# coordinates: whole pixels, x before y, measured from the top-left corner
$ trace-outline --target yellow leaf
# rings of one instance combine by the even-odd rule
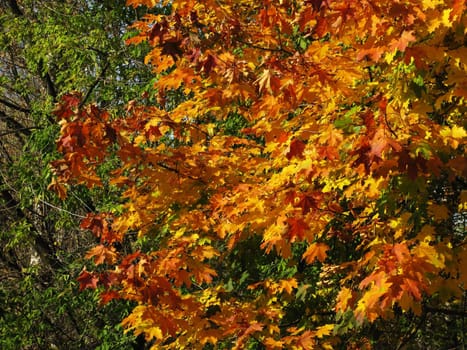
[[[421,257],[437,268],[441,269],[445,267],[445,259],[444,255],[440,254],[435,248],[428,243],[426,242],[422,242],[422,243],[413,249],[412,252],[415,256],[417,256]]]
[[[297,288],[298,286],[297,282],[295,278],[289,278],[291,279],[283,280],[282,280],[279,282],[280,286],[281,289],[286,291],[289,295],[291,294],[293,289]]]
[[[265,339],[264,344],[265,345],[266,345],[268,349],[283,349],[284,342],[275,340],[274,338],[269,337]]]
[[[151,339],[155,338],[157,339],[161,339],[164,337],[160,328],[155,326],[153,327],[152,327],[145,329],[146,337],[147,339]]]
[[[334,328],[334,324],[327,324],[317,328],[316,332],[316,336],[317,338],[321,338],[324,336],[331,334],[331,333]]]
[[[460,139],[466,137],[467,135],[467,134],[466,130],[462,127],[460,127],[455,125],[451,128],[447,126],[443,127],[440,131],[440,135],[446,137],[451,137],[456,139]]]
[[[366,188],[365,195],[366,193],[367,198],[375,199],[379,198],[381,192],[381,188],[385,183],[383,176],[376,180],[375,180],[372,176],[365,181],[364,188]]]
[[[467,211],[467,190],[462,190],[460,196],[459,204],[458,207],[458,212]]]
[[[441,0],[423,0],[422,5],[424,10],[430,9],[434,9],[437,6],[443,3],[443,1]]]
[[[405,212],[397,218],[395,219],[391,219],[389,222],[389,226],[395,231],[394,236],[395,240],[396,239],[400,238],[403,234],[405,232],[411,229],[412,225],[408,223],[409,219],[411,218],[412,214],[407,212]]]
[[[326,179],[326,184],[323,189],[322,192],[325,193],[331,192],[336,189],[342,190],[343,188],[351,183],[349,179],[345,178],[343,178],[341,179],[334,180],[330,179]]]
[[[451,130],[452,137],[458,139],[463,138],[467,136],[467,134],[466,130],[462,127],[461,127],[454,125]]]
[[[444,141],[443,139],[444,144],[449,144],[452,148],[457,149],[457,148],[464,137],[465,138],[467,134],[464,128],[463,127],[455,126],[451,128],[447,126],[444,127],[440,129],[440,135],[444,137]]]
[[[442,16],[432,19],[429,23],[428,30],[430,33],[433,32],[441,26],[447,27],[448,28],[452,26],[452,22],[450,19],[450,14],[452,10],[453,9],[445,9],[443,12]]]
[[[337,297],[336,306],[336,311],[345,311],[350,307],[349,302],[353,297],[352,290],[346,287],[343,287],[340,291]]]

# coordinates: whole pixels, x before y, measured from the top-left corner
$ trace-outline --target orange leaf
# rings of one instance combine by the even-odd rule
[[[398,50],[402,52],[404,52],[408,45],[412,42],[416,40],[416,37],[412,34],[415,32],[411,31],[408,31],[404,30],[401,36],[398,40],[393,40],[391,43],[390,48],[393,50],[397,49]]]
[[[321,262],[324,262],[327,256],[326,252],[330,249],[328,245],[323,243],[313,243],[309,245],[309,246],[302,256],[302,260],[303,259],[309,264],[313,263],[316,259]]]
[[[109,248],[102,244],[101,244],[97,246],[88,251],[88,252],[85,256],[86,259],[89,259],[94,258],[94,263],[97,265],[104,263],[112,264],[116,262],[117,258],[118,255],[114,252],[114,248]]]

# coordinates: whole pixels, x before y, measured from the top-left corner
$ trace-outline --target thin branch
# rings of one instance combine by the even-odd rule
[[[96,87],[104,75],[110,64],[108,60],[105,65],[99,75],[93,83],[89,88],[85,96],[81,102],[79,106],[79,108],[82,108],[90,96],[92,92]]]
[[[39,201],[48,206],[52,208],[69,214],[73,216],[78,217],[83,219],[87,217],[85,216],[71,212],[67,210],[54,205],[44,200],[40,199],[39,200]]]
[[[247,42],[240,39],[234,39],[238,42],[253,48],[265,51],[276,52],[281,52],[286,54],[289,56],[293,56],[293,53],[283,48],[284,47],[274,48],[264,47]]]
[[[405,347],[412,338],[413,340],[413,338],[420,329],[423,324],[426,320],[426,313],[424,313],[421,317],[415,328],[409,333],[405,335],[404,336],[397,347],[396,350],[400,350]]]
[[[384,112],[384,117],[386,125],[386,126],[391,133],[395,138],[397,138],[397,134],[395,132],[392,128],[387,118],[387,114],[385,113]]]
[[[0,132],[0,137],[5,136],[11,134],[15,134],[19,132],[21,132],[25,134],[27,136],[31,135],[30,134],[29,130],[39,129],[43,129],[40,127],[27,127],[22,128],[19,128],[14,130],[8,131],[1,133]]]
[[[429,306],[424,306],[424,310],[429,313],[439,313],[443,314],[448,315],[463,317],[467,317],[467,311],[465,310],[451,309],[442,308],[438,308]]]
[[[0,118],[5,120],[8,126],[15,130],[12,132],[17,134],[19,132],[26,136],[30,136],[31,133],[29,129],[20,123],[10,116],[8,116],[5,112],[1,111],[0,112]]]
[[[31,111],[30,109],[19,106],[9,101],[5,100],[1,98],[0,99],[0,103],[8,107],[16,110],[20,112],[26,113],[30,113]]]
[[[38,63],[38,73],[41,78],[42,78],[46,88],[47,92],[48,95],[52,97],[53,101],[56,102],[57,95],[57,91],[54,82],[53,82],[48,70],[44,70],[44,64],[43,59],[40,59]]]
[[[12,164],[13,162],[13,160],[8,149],[7,149],[5,145],[0,138],[0,148],[2,149],[3,153],[3,154],[6,158],[8,162],[8,163]],[[11,148],[10,146],[9,148]]]
[[[205,182],[204,180],[200,178],[194,177],[188,174],[182,174],[178,169],[174,168],[171,167],[161,162],[157,162],[156,164],[161,167],[165,169],[173,172],[179,175],[180,176],[188,178],[195,181],[199,181],[204,184],[205,184]]]

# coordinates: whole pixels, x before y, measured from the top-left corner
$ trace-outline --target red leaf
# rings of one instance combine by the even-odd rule
[[[299,240],[303,240],[305,233],[309,228],[307,224],[300,217],[299,219],[295,218],[289,218],[288,217],[287,222],[289,225],[289,235],[291,242],[295,241],[297,237]]]
[[[209,74],[211,71],[216,65],[216,60],[214,56],[210,54],[209,54],[206,59],[201,65],[201,69],[199,69],[207,74]]]
[[[83,270],[80,274],[77,280],[80,284],[80,291],[83,290],[87,288],[95,289],[97,286],[98,278],[94,275],[88,272],[84,269]]]
[[[289,160],[294,157],[303,158],[303,152],[305,148],[305,143],[297,139],[295,139],[291,141],[291,142],[288,153],[286,155],[287,159],[289,159]]]
[[[105,291],[100,294],[101,304],[102,305],[104,305],[114,299],[120,299],[120,294],[116,291]]]

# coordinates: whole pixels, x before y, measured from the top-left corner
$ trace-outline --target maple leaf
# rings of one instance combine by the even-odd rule
[[[77,109],[81,102],[81,94],[77,92],[73,93],[66,94],[62,97],[60,102],[54,111],[53,114],[57,116],[57,118],[62,119],[68,120],[70,116],[76,115]]]
[[[270,94],[277,93],[280,88],[280,79],[274,75],[274,73],[269,69],[265,69],[261,75],[257,80],[256,83],[258,83],[259,87],[259,92],[264,92],[264,90],[268,91]]]
[[[452,6],[452,10],[450,13],[450,20],[452,21],[457,17],[461,15],[465,10],[466,6],[466,0],[454,0]]]
[[[183,50],[181,48],[181,43],[178,39],[174,39],[170,41],[165,41],[162,45],[162,49],[161,53],[166,55],[170,55],[174,61],[178,61],[176,60],[183,54]]]
[[[293,242],[298,238],[299,240],[303,240],[305,236],[305,232],[309,229],[308,225],[300,218],[289,218],[288,217],[287,222],[289,225],[289,231],[290,241]]]
[[[371,149],[369,153],[371,157],[376,157],[382,159],[383,152],[391,149],[397,152],[403,148],[396,141],[389,137],[388,131],[383,128],[378,128],[371,142]]]
[[[283,341],[279,341],[271,337],[267,337],[264,342],[264,345],[271,349],[283,349],[284,345],[284,343]]]
[[[371,47],[373,48],[360,49],[356,57],[357,60],[360,61],[368,57],[368,58],[376,62],[380,60],[380,59],[386,51],[384,47]]]
[[[66,199],[67,195],[67,192],[68,190],[64,183],[59,183],[56,178],[53,178],[51,182],[48,186],[47,189],[50,191],[54,191],[58,196],[61,200],[62,200]]]
[[[391,50],[395,50],[396,49],[402,52],[404,52],[408,45],[416,40],[416,38],[414,35],[413,31],[409,31],[405,30],[402,33],[401,37],[392,41],[390,45]]]
[[[403,278],[403,283],[402,287],[404,290],[404,287],[413,295],[416,300],[421,300],[422,298],[421,292],[419,286],[419,282],[411,279],[409,278]]]
[[[352,303],[354,296],[351,290],[352,289],[346,288],[348,287],[343,287],[339,292],[336,302],[336,311],[340,311],[344,312],[349,308],[353,306]]]
[[[446,126],[441,129],[440,131],[440,135],[444,137],[444,141],[446,145],[448,143],[450,144],[452,148],[457,149],[457,148],[461,142],[461,140],[465,139],[467,137],[467,133],[465,129],[461,127],[455,125],[451,128]]]
[[[254,333],[261,331],[264,327],[261,323],[254,321],[245,329],[237,339],[235,349],[238,349],[242,347],[242,345],[249,336]]]
[[[109,303],[109,302],[113,300],[120,299],[120,293],[116,292],[118,291],[111,290],[109,291],[103,291],[100,295],[100,301],[101,305],[105,305]]]
[[[363,322],[365,316],[370,322],[375,320],[377,317],[382,316],[383,312],[382,308],[380,306],[380,302],[383,297],[387,294],[391,287],[393,283],[387,282],[386,276],[380,274],[377,276],[381,277],[377,281],[368,291],[364,293],[363,297],[359,301],[355,313],[356,318],[359,322]]]
[[[330,335],[333,330],[335,326],[334,324],[327,324],[317,328],[316,331],[315,336],[318,338],[322,338],[327,335]]]
[[[287,159],[291,159],[294,157],[303,158],[303,152],[305,148],[305,143],[297,139],[295,139],[291,141],[289,148],[289,150],[286,155]]]
[[[298,348],[306,350],[311,350],[315,348],[316,342],[314,338],[315,336],[313,332],[311,331],[306,331],[301,334],[301,335],[297,337],[296,342]]]
[[[279,282],[280,286],[280,289],[284,290],[290,295],[292,294],[292,290],[297,288],[298,286],[297,282],[295,278],[290,278],[292,279],[282,280]]]
[[[98,265],[105,263],[112,264],[116,262],[118,256],[112,248],[109,248],[102,244],[101,244],[89,250],[85,256],[86,259],[89,259],[94,258],[94,262],[97,266]]]
[[[97,288],[97,284],[99,280],[94,274],[90,273],[84,269],[83,269],[77,279],[77,280],[80,284],[80,290],[83,290],[87,288],[95,289]]]
[[[308,246],[307,250],[303,253],[302,258],[303,259],[309,264],[313,263],[316,259],[317,260],[321,262],[324,262],[327,256],[326,252],[330,249],[328,245],[324,243],[313,243]]]

